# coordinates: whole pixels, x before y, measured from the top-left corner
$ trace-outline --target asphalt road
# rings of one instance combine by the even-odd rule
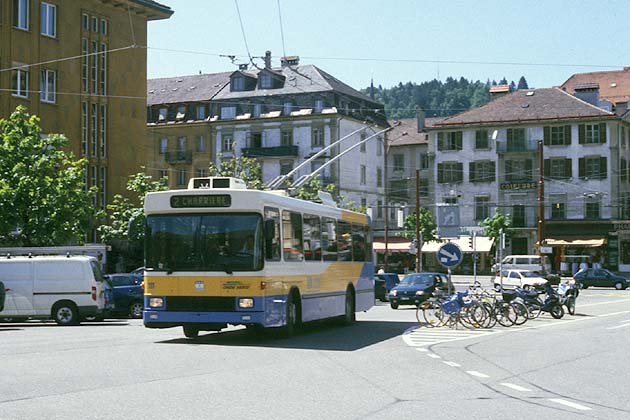
[[[287,340],[256,336],[238,328],[203,335],[196,341],[185,340],[181,329],[145,330],[140,320],[115,320],[72,327],[59,327],[47,321],[0,325],[0,419],[323,419],[390,419],[429,417],[433,419],[514,419],[533,418],[556,419],[594,418],[601,419],[630,419],[628,349],[630,345],[630,291],[591,289],[581,292],[577,305],[577,315],[555,320],[545,315],[522,326],[481,331],[419,328],[413,308],[390,309],[386,303],[379,303],[367,313],[359,314],[357,324],[343,328],[326,323],[308,324],[298,336]]]

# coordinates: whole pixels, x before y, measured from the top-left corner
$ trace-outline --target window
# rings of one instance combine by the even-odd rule
[[[383,141],[381,137],[379,135],[377,138],[377,156],[382,156],[383,152],[383,145],[382,141]]]
[[[463,181],[463,164],[459,162],[444,162],[438,164],[438,183],[458,183]]]
[[[160,154],[164,154],[167,152],[168,148],[168,139],[166,138],[162,138],[160,139],[159,148],[159,152]]]
[[[13,25],[17,28],[27,30],[29,29],[29,0],[13,0]]]
[[[187,110],[186,106],[178,106],[177,109],[176,120],[179,121],[183,120],[186,118],[186,114]]]
[[[367,135],[364,133],[362,133],[360,137],[360,152],[365,153],[366,151],[366,142],[363,141],[367,138]]]
[[[532,182],[532,169],[533,161],[530,159],[522,159],[520,160],[507,160],[505,163],[505,178],[507,182]]]
[[[558,126],[544,127],[544,144],[547,145],[556,146],[571,145],[571,128],[570,124],[565,126]]]
[[[402,172],[404,169],[405,164],[404,163],[404,154],[394,154],[393,157],[393,171],[396,172]]]
[[[272,79],[270,74],[263,72],[259,75],[260,81],[260,88],[263,89],[270,89],[272,86]]]
[[[475,133],[475,149],[489,149],[488,131],[486,130],[477,130]]]
[[[92,42],[91,69],[91,82],[92,86],[91,90],[92,94],[97,94],[98,82],[98,43],[94,41]]]
[[[105,167],[101,167],[100,170],[101,174],[100,179],[100,188],[99,186],[100,200],[101,208],[103,209],[106,207],[107,203],[106,185],[107,175],[107,168]]]
[[[89,80],[88,82],[89,72],[89,62],[88,64],[89,56],[89,43],[87,39],[83,37],[82,42],[82,67],[81,80],[82,92],[87,93],[88,91],[88,86]]]
[[[232,79],[231,87],[232,87],[231,91],[244,91],[245,89],[245,81],[244,77],[240,76],[234,76]]]
[[[544,168],[543,170],[544,176],[555,179],[568,179],[572,177],[572,160],[563,158],[554,158],[550,159],[544,159]]]
[[[100,22],[100,27],[101,35],[106,36],[108,35],[108,21],[104,19],[101,19]]]
[[[495,161],[475,161],[469,163],[469,180],[471,183],[480,182],[494,182],[496,178],[495,171]]]
[[[383,204],[382,200],[377,200],[377,211],[376,218],[378,219],[382,219],[383,217]]]
[[[168,170],[158,170],[158,180],[159,180],[164,184],[162,185],[167,185],[168,183]]]
[[[261,116],[262,110],[262,105],[260,104],[254,104],[253,107],[253,117],[257,118]]]
[[[96,187],[98,187],[98,168],[95,166],[90,166],[91,178],[91,186]],[[97,203],[97,195],[95,194],[92,199],[93,205],[96,209]]]
[[[599,124],[580,124],[578,128],[579,128],[579,144],[602,144],[606,143],[606,123],[601,123]]]
[[[599,219],[600,217],[600,205],[599,201],[589,201],[585,203],[585,218],[588,219]]]
[[[311,147],[323,147],[324,144],[323,139],[323,132],[322,128],[318,127],[314,127],[312,128],[311,141]]]
[[[229,152],[233,150],[233,142],[234,142],[233,138],[233,134],[229,133],[225,133],[222,135],[221,150],[223,152]]]
[[[287,116],[291,113],[293,109],[293,105],[292,102],[285,102],[283,105],[283,115]]]
[[[13,71],[12,84],[12,95],[15,96],[26,98],[28,97],[29,83],[29,73],[27,70],[17,69]]]
[[[181,152],[185,152],[187,149],[187,137],[178,137],[177,147],[177,151]]]
[[[201,178],[206,177],[207,175],[207,170],[204,168],[196,168],[195,175],[196,177]]]
[[[82,28],[84,31],[88,31],[89,29],[89,17],[87,14],[83,13],[81,17],[81,24]]]
[[[337,227],[336,220],[331,218],[324,217],[322,220],[321,247],[324,261],[337,261]]]
[[[579,158],[579,177],[585,179],[585,178],[592,179],[607,179],[607,158],[598,156],[586,156],[588,157]]]
[[[186,185],[188,180],[188,175],[186,170],[185,169],[181,169],[177,171],[177,185],[180,186]]]
[[[628,177],[627,168],[627,163],[626,159],[622,158],[620,160],[620,179],[623,183],[623,181],[627,181]]]
[[[82,156],[88,156],[89,131],[89,125],[88,106],[88,102],[82,102],[82,146],[81,148]]]
[[[352,240],[353,260],[356,262],[361,262],[366,261],[367,253],[366,231],[362,225],[352,224]]]
[[[221,108],[221,119],[234,119],[236,116],[236,107],[234,106],[227,106]]]
[[[419,156],[419,169],[424,170],[429,169],[430,163],[429,155],[426,153],[420,153]]]
[[[98,109],[97,104],[91,104],[91,132],[90,130],[91,136],[91,156],[97,156],[98,141],[97,136]]]
[[[512,223],[513,227],[525,227],[526,225],[526,219],[525,206],[523,205],[514,205],[512,208]]]
[[[455,151],[462,150],[462,131],[456,131],[454,132],[438,132],[438,150],[451,151]]]
[[[360,165],[360,183],[361,185],[365,185],[366,183],[366,166],[364,165]]]
[[[280,261],[281,257],[280,223],[280,214],[278,209],[269,207],[264,207],[264,213],[265,221],[269,220],[272,221],[274,228],[274,235],[270,238],[266,238],[265,251],[266,255],[265,257],[267,261]]]
[[[314,109],[316,113],[321,113],[324,107],[324,101],[320,99],[316,100],[315,101]]]
[[[166,120],[168,116],[168,108],[160,108],[159,111],[158,122],[161,122],[166,121]]]
[[[561,220],[566,218],[566,207],[565,203],[566,199],[562,197],[556,197],[551,199],[551,219],[557,220]]]
[[[98,31],[98,18],[94,16],[92,16],[91,19],[91,28],[92,32],[97,33]]]
[[[293,168],[293,161],[291,160],[280,160],[280,175],[285,175],[289,173]]]
[[[100,65],[99,88],[99,93],[102,95],[106,95],[106,91],[107,85],[106,87],[107,71],[107,45],[104,43],[100,43],[100,52],[99,56],[100,60]]]
[[[526,151],[526,133],[524,128],[520,128],[516,129],[507,129],[507,150],[516,152],[521,151]]]
[[[383,187],[383,179],[382,168],[378,167],[377,168],[377,187]]]
[[[315,215],[304,214],[303,221],[303,231],[304,253],[304,259],[307,261],[320,261],[322,256],[321,243],[321,234],[320,217]]]
[[[261,148],[262,146],[262,141],[263,133],[261,132],[249,132],[247,133],[248,139],[248,147],[255,148]]]
[[[52,37],[56,37],[56,6],[48,3],[42,2],[41,4],[40,23],[41,29],[40,27],[41,34],[47,36]]]
[[[101,105],[100,108],[100,157],[104,159],[107,155],[107,105]]]
[[[293,145],[292,132],[292,130],[283,130],[281,134],[281,146],[287,147]]]
[[[196,151],[202,153],[206,151],[206,144],[205,139],[203,135],[199,135],[197,136],[196,147]]]
[[[204,105],[198,105],[197,108],[197,112],[196,119],[199,120],[204,120],[206,117],[206,106]]]
[[[337,249],[338,261],[352,261],[352,233],[351,224],[343,221],[338,221]]]
[[[282,245],[284,260],[288,262],[302,261],[304,259],[303,250],[303,245],[302,236],[303,232],[302,223],[302,215],[298,213],[286,211],[282,211],[283,230],[283,247]]]
[[[489,217],[489,196],[475,196],[475,221],[479,222]]]
[[[43,102],[56,103],[56,72],[52,70],[45,69],[41,71],[40,86],[40,100]]]

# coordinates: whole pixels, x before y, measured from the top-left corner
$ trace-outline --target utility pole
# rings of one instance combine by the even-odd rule
[[[421,252],[422,242],[421,244],[420,229],[420,205],[419,190],[420,170],[416,168],[416,182],[415,186],[416,191],[415,216],[415,234],[417,247],[416,256],[416,272],[421,272],[422,270],[421,263],[422,259]]]
[[[538,250],[538,254],[541,258],[541,263],[543,260],[543,255],[541,249],[544,238],[544,173],[543,140],[538,140],[539,166],[539,171],[538,194],[538,223],[537,228]]]

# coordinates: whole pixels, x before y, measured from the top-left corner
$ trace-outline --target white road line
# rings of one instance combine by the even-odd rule
[[[573,408],[580,410],[586,411],[587,410],[591,410],[591,408],[586,406],[585,406],[565,400],[561,399],[549,399],[549,401],[553,402]]]
[[[443,363],[449,366],[454,367],[460,367],[461,365],[454,362],[447,361],[443,361]]]
[[[526,388],[515,384],[509,383],[501,383],[501,385],[518,391],[525,392],[531,392],[531,389]]]
[[[594,303],[579,305],[578,308],[595,306],[601,305],[605,305],[613,303],[628,302],[629,299],[620,299],[622,300],[617,300],[609,301]]]
[[[429,351],[425,348],[416,348],[417,351],[423,352],[427,352]]]
[[[617,326],[605,328],[608,330],[612,330],[626,327],[630,327],[630,323],[626,323],[628,324],[622,324]]]
[[[442,357],[438,355],[433,353],[428,353],[427,356],[435,359],[439,359]]]
[[[491,377],[483,373],[476,371],[465,371],[470,375],[482,378],[488,378]]]

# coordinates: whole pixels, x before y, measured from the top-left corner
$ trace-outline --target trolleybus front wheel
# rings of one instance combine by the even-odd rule
[[[191,339],[195,339],[198,337],[199,333],[199,328],[193,325],[188,324],[184,324],[186,325],[183,325],[183,330],[185,337]]]

